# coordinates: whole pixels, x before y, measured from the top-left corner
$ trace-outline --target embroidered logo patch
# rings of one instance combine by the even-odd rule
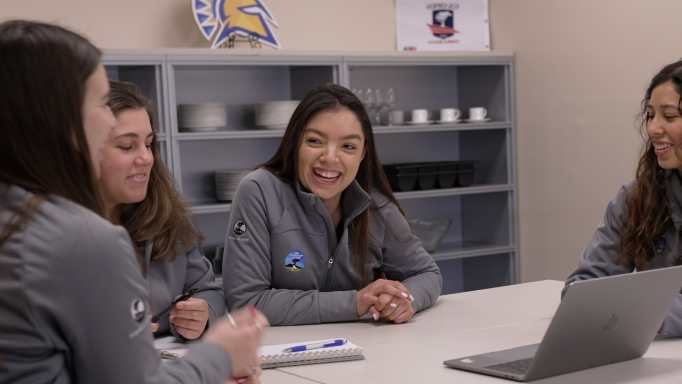
[[[233,229],[234,234],[237,235],[242,235],[247,232],[247,227],[245,223],[242,219],[238,219],[234,224]]]
[[[131,315],[134,321],[137,322],[141,322],[144,318],[145,312],[145,304],[143,300],[139,299],[134,299],[131,305]]]
[[[294,250],[288,254],[285,259],[285,267],[291,271],[297,272],[303,269],[305,265],[305,256],[300,250]]]

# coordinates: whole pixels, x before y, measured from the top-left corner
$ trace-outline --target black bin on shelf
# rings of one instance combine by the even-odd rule
[[[465,187],[472,185],[474,180],[475,161],[450,161],[448,162],[438,162],[384,165],[383,167],[389,182],[393,191],[411,191],[415,189],[427,190],[435,188],[442,188]]]
[[[395,164],[391,165],[384,165],[383,168],[391,187],[393,191],[410,191],[415,188],[419,175],[419,166],[415,164]]]

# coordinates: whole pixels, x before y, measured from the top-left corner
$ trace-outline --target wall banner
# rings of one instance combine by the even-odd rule
[[[488,0],[468,0],[446,1],[422,0],[396,0],[397,40],[397,49],[409,51],[423,50],[427,51],[479,51],[490,50],[490,40],[488,10]]]

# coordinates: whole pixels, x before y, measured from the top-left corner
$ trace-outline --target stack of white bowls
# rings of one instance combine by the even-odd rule
[[[285,101],[275,101],[257,104],[255,107],[255,111],[256,125],[264,127],[267,129],[284,129],[286,128],[293,113],[301,101],[291,100]]]
[[[183,104],[177,106],[178,122],[178,126],[181,131],[198,132],[204,132],[217,131],[219,128],[227,125],[227,117],[224,103],[203,103],[201,104]]]
[[[241,181],[247,174],[251,172],[250,170],[220,170],[222,171],[215,171],[216,194],[217,199],[223,201],[232,201],[236,192],[238,186]]]

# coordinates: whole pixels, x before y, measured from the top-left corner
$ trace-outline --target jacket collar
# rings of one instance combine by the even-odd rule
[[[343,209],[346,225],[354,218],[368,208],[372,200],[369,194],[365,192],[356,180],[353,180],[351,184],[344,190],[341,199],[341,205]],[[331,220],[329,213],[319,197],[316,195],[307,191],[302,185],[298,179],[294,188],[302,205],[306,208],[318,212]]]

